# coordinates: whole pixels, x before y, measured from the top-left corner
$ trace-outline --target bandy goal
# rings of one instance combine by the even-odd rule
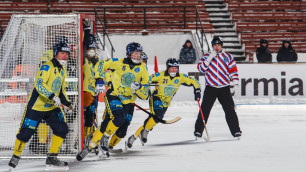
[[[13,15],[4,35],[0,43],[0,123],[1,128],[0,133],[0,157],[11,157],[13,152],[16,137],[27,101],[28,97],[33,89],[34,79],[38,70],[43,63],[53,58],[53,48],[54,44],[60,41],[66,41],[70,46],[71,51],[67,66],[66,89],[68,96],[75,106],[75,112],[71,115],[66,115],[67,122],[69,127],[69,133],[62,146],[59,153],[60,156],[75,156],[82,146],[81,136],[83,123],[82,92],[82,63],[83,59],[82,46],[82,22],[83,18],[94,21],[90,16],[79,14],[69,14],[65,15]],[[39,129],[27,144],[23,152],[22,157],[45,157],[49,149],[52,134],[52,130],[43,122],[38,127]]]

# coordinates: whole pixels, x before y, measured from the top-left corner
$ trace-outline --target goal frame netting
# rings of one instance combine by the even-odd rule
[[[92,23],[92,32],[94,35],[94,16],[82,14],[32,14],[28,15],[20,14],[13,15],[0,43],[0,110],[1,112],[0,117],[4,124],[1,127],[3,131],[0,136],[4,140],[0,142],[0,158],[8,158],[12,156],[17,132],[19,128],[24,109],[27,103],[27,98],[30,94],[32,90],[36,73],[43,60],[42,56],[57,41],[55,35],[60,35],[67,39],[71,49],[70,58],[74,58],[70,61],[74,66],[74,72],[68,72],[69,66],[69,60],[67,65],[66,91],[76,108],[72,118],[72,122],[68,124],[70,132],[74,136],[67,136],[66,140],[70,140],[71,143],[63,143],[59,156],[70,158],[75,156],[83,147],[83,71],[83,27],[82,22],[84,18]],[[30,150],[29,145],[33,136],[27,144],[22,154],[22,158],[45,158],[47,152],[34,152]],[[52,133],[50,128],[47,133],[49,141],[45,144],[49,145],[47,149],[49,151]],[[62,147],[66,146],[67,151]],[[33,48],[31,46],[35,47],[31,50],[26,50]],[[37,140],[40,142],[41,137]]]

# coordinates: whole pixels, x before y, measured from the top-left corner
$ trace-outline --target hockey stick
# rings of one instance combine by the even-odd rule
[[[204,117],[200,103],[199,98],[197,98],[197,100],[201,114],[202,120],[203,120],[204,128],[206,132],[207,136],[207,138],[206,140],[204,136],[203,138],[208,142],[210,141],[210,139],[206,126]]]
[[[178,88],[180,87],[177,87],[169,85],[163,85],[149,84],[137,84],[137,86],[152,86],[165,87]]]
[[[149,112],[138,105],[134,103],[131,104],[134,106],[135,106],[146,113],[151,117],[155,119],[157,121],[164,124],[171,124],[176,122],[180,120],[182,118],[178,116],[171,120],[165,120],[161,119],[158,117]]]

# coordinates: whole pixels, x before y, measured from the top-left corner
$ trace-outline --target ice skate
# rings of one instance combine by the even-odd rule
[[[139,137],[142,144],[144,147],[144,145],[147,141],[147,138],[149,131],[148,131],[145,129],[143,129],[140,133]]]
[[[14,170],[16,166],[17,166],[20,159],[21,158],[15,155],[13,155],[8,165],[9,165],[9,171],[13,171],[13,168]]]
[[[57,154],[53,153],[49,153],[46,160],[46,169],[44,170],[49,171],[65,171],[69,170],[68,163],[64,161],[62,161],[57,158]]]
[[[77,154],[76,159],[79,161],[83,160],[88,154],[90,151],[91,153],[91,148],[87,146],[85,148]]]
[[[126,142],[125,147],[126,145],[126,149],[129,148],[131,148],[134,142],[137,138],[133,135],[131,136],[130,136]]]

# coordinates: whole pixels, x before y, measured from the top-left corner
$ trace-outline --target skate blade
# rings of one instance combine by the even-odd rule
[[[15,171],[15,168],[11,167],[10,166],[8,171],[11,172]]]
[[[101,159],[103,157],[109,157],[109,152],[104,150],[101,146],[99,146],[100,152],[101,150],[101,156],[100,154]]]
[[[68,171],[69,169],[69,167],[67,166],[58,166],[50,165],[46,165],[45,171]]]
[[[140,137],[138,137],[143,147],[145,143],[145,141],[144,143]]]

